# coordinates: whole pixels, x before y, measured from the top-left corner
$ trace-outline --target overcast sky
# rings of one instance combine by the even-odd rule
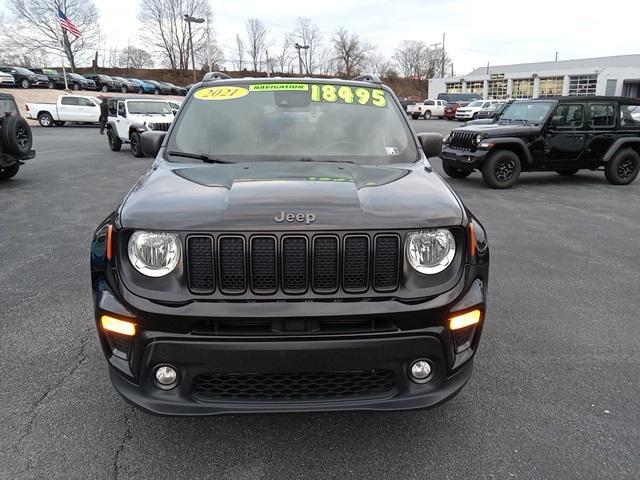
[[[389,57],[400,40],[420,40],[430,43],[440,42],[445,31],[447,51],[453,60],[456,74],[464,74],[489,62],[493,65],[553,60],[556,49],[560,59],[564,59],[640,53],[640,0],[579,1],[557,0],[508,1],[488,0],[396,0],[392,1],[366,0],[267,1],[261,0],[218,1],[211,2],[215,17],[214,26],[219,44],[230,59],[236,33],[245,33],[244,24],[249,17],[259,17],[267,26],[274,41],[280,43],[283,34],[292,30],[298,16],[309,16],[321,29],[327,44],[335,30],[342,26],[364,37]],[[137,0],[96,0],[103,28],[111,43],[106,46],[137,44]]]

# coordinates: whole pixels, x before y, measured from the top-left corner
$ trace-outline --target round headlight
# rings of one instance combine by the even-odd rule
[[[451,135],[452,134],[450,134],[446,135],[443,139],[443,144],[447,144],[450,143]]]
[[[482,134],[478,134],[475,139],[476,144],[480,143],[482,141],[483,137],[483,135]]]
[[[180,243],[177,236],[169,233],[141,231],[135,231],[129,240],[128,247],[128,256],[134,268],[144,275],[151,277],[159,277],[167,275],[176,268],[180,258]]]
[[[148,123],[147,126],[149,130],[154,130],[155,128],[155,124],[153,123]]]
[[[443,271],[450,265],[455,255],[455,239],[449,230],[445,229],[435,229],[409,233],[407,237],[407,242],[406,255],[409,262],[414,269],[423,274],[435,274]]]

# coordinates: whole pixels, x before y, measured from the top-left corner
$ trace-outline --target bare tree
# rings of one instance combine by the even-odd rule
[[[22,50],[29,52],[42,52],[43,50],[49,54],[59,54],[62,46],[73,71],[79,61],[88,59],[90,53],[90,45],[95,44],[99,33],[99,23],[98,12],[92,0],[6,0],[10,15],[8,19],[11,24],[11,29],[3,29],[3,43],[9,51]],[[82,34],[79,38],[61,29],[57,17],[58,9],[62,10],[65,14],[78,28]]]
[[[337,65],[336,57],[334,51],[331,47],[327,47],[320,50],[317,56],[317,69],[320,74],[325,75],[335,75],[339,69]]]
[[[253,63],[253,71],[258,72],[267,44],[267,30],[262,21],[256,18],[247,19],[246,27],[248,38],[248,45],[247,52],[251,58]]]
[[[430,48],[425,42],[419,41],[410,41],[404,40],[395,50],[393,57],[401,72],[406,77],[413,77],[421,80],[434,77],[440,71],[442,64],[442,49]],[[450,61],[449,57],[445,57],[445,68]]]
[[[373,51],[373,46],[362,40],[354,33],[350,34],[346,29],[340,27],[336,32],[332,40],[334,53],[339,71],[349,77],[360,72],[366,67],[368,54]]]
[[[274,62],[276,67],[280,73],[288,73],[291,69],[291,64],[294,57],[291,50],[292,46],[291,40],[289,34],[284,34],[283,38],[282,43],[278,52],[277,56],[274,57]]]
[[[118,61],[118,66],[122,68],[130,68],[137,69],[153,67],[154,64],[152,55],[145,50],[132,46],[127,46],[120,54]]]
[[[207,0],[140,0],[139,7],[138,19],[141,24],[142,38],[156,49],[161,55],[164,61],[170,68],[179,70],[183,72],[189,68],[190,49],[189,44],[189,32],[187,23],[184,19],[185,14],[194,17],[202,18],[210,25],[213,21],[213,16],[211,8]],[[192,27],[194,53],[196,56],[206,49],[207,41],[207,29],[195,23]]]
[[[295,28],[291,35],[291,39],[292,43],[297,43],[302,46],[308,46],[308,48],[301,50],[301,53],[306,74],[312,74],[317,67],[317,58],[321,44],[322,36],[319,28],[314,24],[310,18],[304,17],[298,17]]]
[[[393,76],[394,71],[393,70],[394,65],[392,61],[381,53],[377,51],[372,51],[368,56],[368,67],[372,72],[380,77],[386,77]]]
[[[243,68],[244,56],[245,50],[244,43],[242,39],[238,33],[236,36],[236,46],[235,53],[236,57],[234,60],[234,68],[240,72]]]

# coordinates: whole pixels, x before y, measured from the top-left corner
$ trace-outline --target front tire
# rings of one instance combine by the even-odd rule
[[[425,120],[429,120],[430,119],[432,115],[431,116],[431,111],[428,110],[424,112],[423,117]]]
[[[4,181],[8,180],[13,177],[18,173],[20,165],[19,164],[15,164],[9,167],[1,168],[0,169],[0,181]]]
[[[43,127],[51,127],[54,125],[54,121],[52,117],[49,113],[42,113],[38,115],[38,120],[39,124]]]
[[[20,83],[20,84],[23,89],[27,89],[30,88],[30,83],[28,79],[23,79]]]
[[[73,88],[74,91],[79,91],[80,89],[80,85],[78,83],[74,83],[72,88]]]
[[[640,172],[640,155],[634,150],[630,148],[627,148],[616,153],[613,158],[609,161],[605,167],[605,177],[608,182],[613,185],[627,185],[633,182]]]
[[[462,179],[468,177],[472,173],[471,170],[467,170],[459,168],[443,162],[443,169],[447,176],[457,179]]]
[[[160,92],[157,88],[154,92],[155,95],[160,95]]]
[[[104,85],[105,86],[102,86],[100,90],[105,93],[108,92],[108,86]]]
[[[121,93],[125,94],[129,91],[128,90],[126,86],[122,86],[121,89]]]
[[[115,152],[120,151],[122,146],[122,142],[119,137],[115,134],[111,128],[107,132],[108,143],[111,150]]]
[[[53,82],[51,81],[49,81],[48,84],[48,88],[50,89],[54,89],[55,86]]]
[[[478,117],[478,113],[476,112],[477,113],[473,113],[472,118],[472,120],[476,120]]]
[[[513,152],[506,150],[499,150],[491,153],[485,161],[482,170],[482,176],[485,183],[489,188],[496,189],[504,189],[509,188],[516,184],[519,178],[521,170],[521,162],[518,156]]]
[[[141,145],[141,140],[139,132],[133,132],[130,137],[131,152],[135,158],[141,158],[145,156],[142,150]]]

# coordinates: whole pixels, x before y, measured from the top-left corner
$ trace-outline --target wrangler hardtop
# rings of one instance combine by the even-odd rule
[[[523,171],[554,171],[563,176],[570,176],[582,169],[603,170],[608,182],[615,185],[628,185],[636,178],[640,169],[640,99],[606,96],[574,96],[549,99],[519,100],[509,104],[501,111],[498,120],[489,124],[475,124],[455,129],[444,141],[445,145],[441,156],[445,173],[454,178],[465,178],[475,170],[480,170],[487,186],[494,188],[508,188],[514,185]]]

